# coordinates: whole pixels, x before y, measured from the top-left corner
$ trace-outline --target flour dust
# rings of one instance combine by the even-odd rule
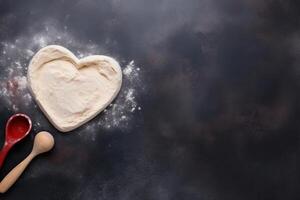
[[[80,58],[90,55],[97,54],[109,54],[105,49],[96,44],[92,41],[82,42],[69,33],[67,27],[61,30],[57,29],[53,26],[45,26],[45,29],[31,36],[27,34],[21,35],[13,41],[4,41],[0,42],[0,65],[1,69],[0,82],[0,100],[7,109],[16,112],[25,112],[29,110],[34,110],[34,129],[49,128],[49,122],[41,118],[42,113],[35,103],[27,87],[27,79],[26,77],[28,64],[33,55],[41,48],[51,44],[56,44],[64,46],[71,50],[74,54]],[[120,92],[115,101],[106,108],[98,119],[87,123],[78,133],[85,138],[90,138],[95,141],[97,129],[102,128],[106,129],[129,128],[134,113],[139,111],[143,108],[138,103],[136,97],[141,87],[140,67],[137,67],[134,60],[120,62],[123,72],[123,85]]]

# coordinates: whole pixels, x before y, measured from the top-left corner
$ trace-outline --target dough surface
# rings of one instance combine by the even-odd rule
[[[37,103],[49,120],[56,128],[62,132],[67,132],[75,129],[88,121],[94,117],[107,107],[111,103],[118,93],[121,87],[122,81],[122,71],[117,61],[112,58],[107,56],[97,55],[89,56],[79,60],[75,55],[66,48],[56,45],[50,45],[39,50],[34,56],[29,64],[27,77],[30,89]]]

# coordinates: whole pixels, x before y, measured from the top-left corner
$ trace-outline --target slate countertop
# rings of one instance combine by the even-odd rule
[[[115,199],[192,200],[196,199],[207,200],[218,199],[227,200],[280,199],[291,200],[300,198],[299,187],[300,173],[299,169],[300,155],[299,141],[300,93],[299,59],[300,41],[300,2],[295,0],[280,1],[238,0],[152,0],[86,0],[30,1],[0,0],[0,70],[1,87],[0,98],[0,131],[4,133],[5,122],[12,113],[16,112],[3,91],[8,72],[8,57],[5,51],[7,44],[18,44],[25,48],[13,57],[17,60],[27,47],[33,52],[38,50],[37,37],[40,46],[53,42],[70,48],[77,56],[82,49],[97,53],[102,53],[118,58],[124,70],[131,60],[140,68],[138,82],[132,83],[129,78],[122,88],[125,92],[134,83],[135,99],[140,110],[131,113],[128,123],[108,129],[101,124],[89,129],[88,127],[104,119],[107,115],[102,113],[86,125],[68,134],[63,134],[54,129],[33,102],[28,105],[21,101],[14,102],[20,111],[32,116],[34,124],[39,123],[27,138],[15,147],[8,156],[0,173],[1,178],[30,152],[34,136],[40,130],[49,130],[56,138],[56,146],[52,151],[34,160],[16,184],[5,194],[0,195],[0,199],[50,199]],[[21,59],[21,73],[25,73],[30,56]],[[122,105],[123,98],[118,96],[117,104]],[[0,134],[0,145],[4,140],[4,134]],[[48,36],[48,27],[52,32]]]

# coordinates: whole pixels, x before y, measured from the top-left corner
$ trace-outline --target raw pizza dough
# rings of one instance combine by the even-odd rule
[[[55,45],[50,45],[39,50],[34,56],[29,64],[27,77],[30,89],[37,103],[52,124],[59,130],[63,132],[67,132],[75,129],[93,118],[103,110],[111,103],[118,93],[121,87],[122,81],[122,72],[117,61],[112,58],[107,56],[97,55],[89,56],[79,60],[74,54],[64,47]]]

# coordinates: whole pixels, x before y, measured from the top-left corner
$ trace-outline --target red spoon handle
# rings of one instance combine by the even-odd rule
[[[9,151],[13,145],[9,143],[5,143],[1,151],[0,152],[0,168],[1,168],[6,157]]]

